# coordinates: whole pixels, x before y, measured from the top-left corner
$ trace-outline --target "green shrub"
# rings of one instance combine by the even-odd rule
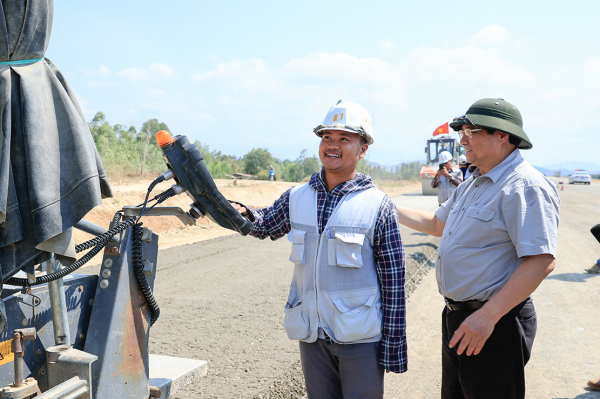
[[[269,171],[267,170],[262,170],[257,173],[258,180],[269,180]]]

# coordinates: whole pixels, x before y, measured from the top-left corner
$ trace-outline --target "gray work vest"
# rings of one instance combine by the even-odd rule
[[[438,191],[438,202],[440,205],[448,200],[456,190],[458,186],[454,186],[444,174],[439,180]],[[462,177],[462,171],[453,169],[448,173],[455,178]]]
[[[285,309],[284,327],[290,339],[311,343],[317,340],[319,326],[337,343],[353,343],[376,342],[382,338],[382,314],[380,290],[373,253],[373,236],[377,215],[385,194],[375,188],[349,193],[342,198],[324,228],[323,233],[319,234],[317,216],[317,191],[307,184],[294,187],[290,196],[290,210],[291,230],[287,236],[292,243],[290,261],[295,264],[289,297]]]

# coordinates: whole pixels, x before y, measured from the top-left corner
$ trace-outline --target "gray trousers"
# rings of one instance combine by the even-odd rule
[[[322,338],[313,343],[299,342],[302,367],[309,399],[382,399],[384,388],[384,368],[379,364],[380,354],[380,342],[342,345],[334,343],[328,344]]]

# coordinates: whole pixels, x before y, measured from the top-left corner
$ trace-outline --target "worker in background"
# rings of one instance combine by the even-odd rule
[[[275,181],[276,179],[275,169],[274,169],[273,165],[270,165],[269,174],[269,180],[271,181]]]
[[[452,165],[453,161],[452,156],[447,150],[439,154],[439,169],[430,186],[438,189],[438,201],[439,206],[449,199],[456,189],[463,181],[461,170],[452,170]]]
[[[469,398],[504,399],[525,398],[525,367],[530,357],[537,326],[536,314],[530,295],[554,268],[556,252],[560,202],[556,186],[523,159],[519,149],[529,149],[533,146],[523,129],[522,117],[516,107],[501,99],[482,99],[473,104],[465,115],[455,118],[449,126],[458,131],[468,161],[478,165],[472,177],[458,187],[452,196],[434,213],[398,206],[400,223],[416,230],[440,237],[436,267],[437,285],[446,302],[442,317],[442,399]]]
[[[462,174],[462,178],[464,182],[467,179],[466,174],[470,165],[467,161],[466,157],[467,156],[463,154],[459,156],[459,168]]]
[[[275,240],[287,235],[292,245],[290,260],[295,267],[285,311],[284,326],[289,338],[298,341],[308,397],[312,399],[351,398],[383,398],[384,370],[399,373],[407,371],[407,353],[405,329],[404,256],[396,209],[386,194],[376,188],[369,177],[356,171],[357,164],[373,141],[372,121],[368,113],[361,105],[349,102],[340,102],[329,110],[323,122],[313,130],[320,139],[319,156],[323,165],[320,172],[314,173],[308,183],[296,186],[287,191],[270,207],[250,210],[234,204],[245,217],[251,211],[255,219],[251,236]]]

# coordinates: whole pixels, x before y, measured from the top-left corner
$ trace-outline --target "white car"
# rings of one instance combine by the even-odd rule
[[[576,170],[573,174],[569,176],[569,184],[582,183],[587,184],[591,184],[591,176],[587,171],[581,170]]]

